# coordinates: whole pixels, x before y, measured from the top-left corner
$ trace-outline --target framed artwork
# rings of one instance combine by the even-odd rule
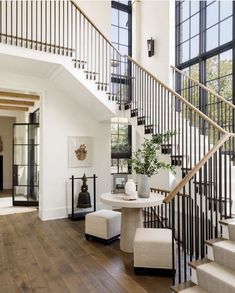
[[[85,167],[91,167],[92,165],[92,154],[93,150],[92,149],[92,137],[86,136],[70,136],[72,137],[68,137],[68,165],[70,168]]]
[[[129,174],[125,173],[119,174],[121,173],[117,174],[113,174],[113,192],[116,193],[124,193],[125,191],[125,185],[127,181],[127,175]]]

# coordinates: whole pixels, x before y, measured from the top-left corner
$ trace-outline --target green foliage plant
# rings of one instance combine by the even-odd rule
[[[175,174],[175,167],[170,164],[165,163],[164,161],[160,161],[158,156],[157,155],[157,151],[161,149],[161,145],[165,142],[169,141],[169,140],[172,136],[176,134],[175,130],[174,132],[168,132],[164,134],[159,134],[153,135],[152,139],[145,139],[143,143],[138,150],[137,150],[129,161],[129,164],[132,165],[132,169],[137,173],[135,174],[144,174],[150,177],[153,175],[158,173],[159,169],[164,169],[169,171]]]

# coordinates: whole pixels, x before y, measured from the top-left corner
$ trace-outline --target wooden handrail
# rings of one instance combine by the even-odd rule
[[[124,57],[127,55],[122,55],[113,45],[107,38],[98,28],[93,22],[84,12],[77,4],[75,1],[76,0],[70,0],[70,1],[74,6],[76,9],[80,11],[80,12],[87,20],[97,31],[105,40],[120,56]]]
[[[159,188],[150,187],[150,191],[155,193],[156,192],[168,193],[168,194],[172,191],[168,190],[167,190]],[[189,194],[179,193],[180,196],[190,197],[190,195]]]
[[[208,92],[212,94],[232,108],[235,109],[235,105],[227,100],[223,97],[219,95],[209,88],[199,82],[195,79],[190,76],[189,76],[185,73],[174,66],[172,65],[170,65],[170,67],[182,75],[183,75],[195,83],[202,88]]]
[[[160,84],[172,94],[182,101],[185,104],[192,110],[195,112],[210,124],[219,131],[224,134],[229,133],[225,130],[212,120],[209,117],[199,110],[189,102],[180,95],[175,91],[170,88],[164,83],[157,78],[147,70],[140,65],[139,63],[134,60],[129,56],[126,55],[128,59],[134,63],[138,66],[148,74]]]
[[[151,73],[140,65],[137,61],[133,60],[130,56],[126,55],[122,55],[113,45],[107,38],[97,27],[92,21],[77,4],[74,0],[70,0],[71,2],[90,23],[97,31],[106,41],[121,57],[126,57],[127,59],[135,64],[144,71],[155,80],[160,84],[172,94],[182,101],[185,104],[192,110],[195,112],[210,124],[219,131],[224,134],[228,132],[225,130],[212,120],[206,115],[195,107],[175,91],[171,89],[164,83],[157,78]]]
[[[235,137],[235,134],[231,133],[226,133],[213,147],[194,167],[179,183],[169,194],[163,201],[164,203],[168,203],[179,193],[182,188],[186,186],[186,185],[201,168],[213,155],[224,143],[232,137]]]

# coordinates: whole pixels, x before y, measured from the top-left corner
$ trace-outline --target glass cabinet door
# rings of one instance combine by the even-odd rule
[[[39,137],[39,123],[30,123],[28,124],[14,124],[14,130],[13,153],[13,205],[19,205],[36,206],[38,205],[39,187],[39,144],[40,146]]]

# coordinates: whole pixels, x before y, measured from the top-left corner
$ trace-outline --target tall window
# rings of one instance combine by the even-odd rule
[[[196,79],[235,104],[234,98],[235,82],[233,76],[235,67],[233,61],[235,54],[235,32],[233,29],[235,22],[234,18],[235,12],[235,2],[230,0],[223,1],[176,1],[176,64],[179,69],[184,70]],[[200,106],[207,102],[201,100]],[[206,97],[199,97],[202,99],[206,99]]]
[[[114,46],[121,54],[120,56],[116,51],[112,51],[113,56],[112,57],[113,61],[112,64],[113,66],[111,79],[112,83],[111,90],[114,95],[118,99],[129,102],[131,97],[130,77],[129,79],[131,67],[125,55],[131,55],[131,29],[132,25],[131,16],[131,1],[112,1],[112,42]],[[122,85],[120,88],[120,84]]]
[[[128,173],[129,169],[128,164],[128,159],[131,158],[131,148],[132,150],[131,141],[131,127],[132,126],[128,125],[128,120],[124,118],[113,118],[111,121],[111,159],[112,157],[111,173]]]
[[[131,15],[131,1],[112,1],[112,42],[117,49],[124,55],[131,55],[131,30],[132,26]]]

